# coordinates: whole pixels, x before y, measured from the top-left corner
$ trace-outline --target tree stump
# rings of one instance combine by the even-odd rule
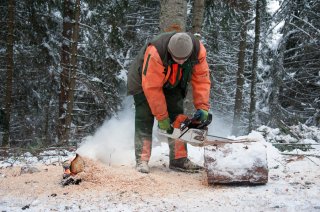
[[[257,142],[249,142],[245,143],[221,144],[213,146],[205,146],[204,164],[206,169],[207,175],[208,184],[266,184],[268,181],[268,168],[267,161],[266,146],[261,143]]]

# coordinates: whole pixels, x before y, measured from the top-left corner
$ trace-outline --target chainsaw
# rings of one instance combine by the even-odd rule
[[[225,144],[238,143],[255,142],[256,141],[251,141],[247,139],[231,139],[208,134],[208,126],[212,121],[212,114],[209,113],[207,120],[203,121],[198,121],[199,117],[195,116],[191,118],[186,118],[181,124],[180,122],[180,127],[172,127],[172,129],[167,131],[166,130],[162,130],[158,128],[158,132],[159,134],[169,138],[181,140],[183,142],[188,143],[194,146],[198,146],[200,147],[210,145],[221,145]]]

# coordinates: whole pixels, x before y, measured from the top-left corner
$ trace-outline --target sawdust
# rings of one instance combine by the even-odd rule
[[[67,198],[71,195],[82,195],[91,194],[93,190],[96,195],[111,194],[114,198],[118,198],[129,201],[134,199],[138,199],[152,197],[161,197],[171,195],[176,195],[182,192],[196,191],[207,188],[204,178],[203,173],[193,174],[174,172],[163,166],[157,166],[151,167],[151,173],[147,174],[143,174],[136,171],[134,167],[128,166],[107,166],[99,162],[91,160],[87,158],[83,158],[85,162],[85,167],[84,172],[78,174],[76,178],[81,178],[82,182],[78,185],[71,185],[63,187],[61,184],[63,169],[61,166],[48,165],[50,166],[41,165],[37,166],[40,172],[23,174],[20,173],[21,167],[16,167],[0,169],[0,189],[1,191],[0,198],[7,196],[13,196],[23,198],[35,199],[41,196],[54,196],[58,195]]]
[[[167,168],[162,166],[160,167],[151,167],[151,174],[143,174],[136,171],[134,167],[122,166],[107,166],[99,162],[84,158],[85,162],[85,168],[84,172],[80,173],[78,177],[82,179],[83,182],[92,184],[91,186],[102,188],[116,192],[125,193],[135,193],[144,196],[157,195],[161,196],[169,194],[175,194],[183,190],[196,189],[203,186],[203,174],[195,174],[179,173],[171,171]]]

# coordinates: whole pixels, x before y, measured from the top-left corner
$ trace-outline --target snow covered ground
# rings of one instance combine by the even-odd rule
[[[63,171],[61,164],[62,162],[75,156],[75,152],[69,152],[65,150],[43,152],[37,158],[28,152],[20,157],[11,157],[0,161],[0,211],[19,211],[23,210],[38,211],[61,211],[65,210],[80,211],[239,211],[320,211],[320,129],[315,127],[308,127],[304,125],[294,126],[290,128],[292,135],[286,135],[280,130],[262,126],[256,131],[251,133],[248,137],[263,143],[266,147],[269,171],[269,179],[267,185],[255,186],[237,186],[207,185],[206,172],[191,174],[172,171],[168,167],[168,145],[155,133],[150,164],[151,173],[147,174],[140,173],[135,170],[133,141],[134,129],[133,112],[128,110],[119,116],[104,123],[93,136],[88,137],[76,151],[85,158],[85,171],[79,174],[82,180],[81,184],[62,187],[61,182]],[[210,125],[209,133],[225,137],[228,133],[227,124],[214,118],[215,122]],[[311,144],[305,152],[292,147],[290,152],[281,152],[271,143],[281,143],[286,146],[291,143]],[[204,148],[188,146],[190,159],[199,164],[204,164]],[[24,173],[31,169],[27,167],[37,168],[34,173]]]
[[[77,151],[86,159],[86,171],[81,175],[82,181],[79,185],[61,186],[62,171],[61,162],[74,156],[74,152],[60,151],[50,151],[42,153],[41,157],[35,157],[28,153],[19,158],[9,158],[0,162],[0,211],[19,211],[23,210],[38,211],[61,211],[65,210],[80,211],[217,211],[320,211],[320,151],[319,146],[320,132],[319,128],[309,127],[302,125],[292,129],[299,138],[299,142],[311,144],[314,149],[303,151],[295,149],[289,152],[281,152],[273,146],[271,142],[297,142],[294,135],[283,135],[279,130],[266,127],[258,128],[259,132],[254,132],[248,135],[266,144],[269,172],[269,180],[266,185],[256,186],[237,186],[207,185],[205,172],[194,174],[182,173],[173,171],[168,168],[168,144],[159,142],[160,138],[155,138],[150,164],[151,174],[138,173],[134,167],[133,132],[132,121],[120,118],[106,123],[91,137],[86,140]],[[203,148],[188,146],[190,159],[202,165],[204,152]],[[37,168],[38,172],[26,173],[22,171],[26,165]],[[293,155],[282,155],[284,153]]]

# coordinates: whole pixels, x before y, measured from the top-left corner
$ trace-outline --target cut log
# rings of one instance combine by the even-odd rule
[[[212,146],[205,146],[204,163],[206,169],[208,184],[266,184],[268,181],[268,170],[266,150],[266,146],[261,143],[257,142],[250,142],[246,143],[221,144]]]
[[[71,175],[72,176],[78,175],[77,174],[84,171],[85,165],[83,158],[78,154],[76,154],[75,158],[65,161],[62,165],[64,170],[63,179],[67,178]]]
[[[71,162],[70,169],[71,173],[76,174],[80,173],[80,172],[84,171],[84,167],[85,167],[84,161],[80,155],[78,154],[76,154],[76,156]]]

